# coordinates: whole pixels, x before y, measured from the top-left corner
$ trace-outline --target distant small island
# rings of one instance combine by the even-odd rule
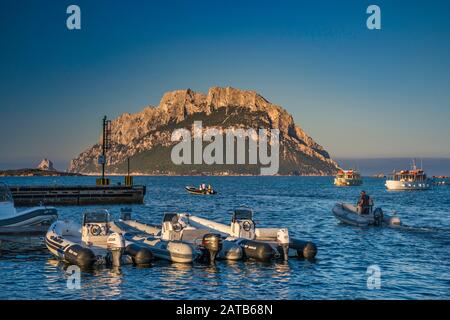
[[[53,171],[38,169],[28,168],[23,169],[3,170],[0,170],[0,177],[8,177],[13,176],[26,177],[39,176],[37,177],[50,176],[54,177],[57,176],[83,176],[82,174],[57,171]]]

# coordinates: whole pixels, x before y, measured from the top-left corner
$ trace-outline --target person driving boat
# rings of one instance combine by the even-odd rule
[[[371,209],[373,206],[373,202],[371,198],[367,195],[365,191],[361,191],[360,197],[358,203],[357,202],[358,212],[361,214],[367,214],[371,213]]]

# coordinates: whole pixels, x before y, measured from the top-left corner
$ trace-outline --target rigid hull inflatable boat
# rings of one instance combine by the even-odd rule
[[[123,264],[132,264],[145,265],[149,264],[152,258],[151,252],[147,249],[132,242],[125,240],[121,234],[114,232],[110,229],[110,216],[107,210],[97,210],[84,213],[82,227],[74,222],[64,221],[57,221],[52,224],[46,235],[45,241],[46,245],[50,252],[58,258],[68,263],[88,268],[98,265],[106,265],[119,266]]]
[[[338,203],[333,207],[332,211],[336,218],[340,221],[347,224],[360,227],[373,226],[391,226],[393,227],[402,225],[399,217],[394,216],[392,217],[384,214],[381,208],[377,208],[373,211],[371,205],[367,214],[361,214],[358,209],[358,207],[351,204],[343,203]]]
[[[208,242],[217,242],[217,250],[216,254],[218,259],[235,260],[239,260],[243,258],[242,249],[235,242],[224,239],[216,232],[215,233],[205,228],[196,228],[189,224],[189,215],[185,213],[166,213],[163,218],[163,222],[161,232],[162,239],[167,239],[180,241],[191,244],[195,247],[200,248],[205,247],[204,241],[208,238]],[[215,254],[211,250],[209,254]]]
[[[289,257],[297,257],[309,259],[313,259],[316,255],[317,249],[313,243],[291,238],[290,239],[288,229],[284,228],[279,229],[275,228],[256,228],[253,218],[253,211],[248,208],[241,208],[234,211],[232,217],[231,225],[226,225],[192,215],[189,216],[189,223],[193,226],[199,228],[205,228],[212,231],[218,232],[228,237],[227,240],[234,239],[242,248],[246,257],[264,261],[270,260],[276,258],[282,258],[287,261]]]
[[[179,241],[168,241],[164,240],[159,236],[161,228],[156,226],[149,225],[130,220],[120,220],[114,222],[112,225],[112,229],[123,234],[124,238],[137,243],[148,248],[152,253],[154,257],[165,260],[178,263],[191,263],[199,258],[202,254],[201,250],[196,250],[193,246]]]
[[[167,213],[163,217],[163,222],[161,227],[157,226],[153,226],[129,219],[122,219],[121,223],[133,228],[144,234],[151,239],[160,239],[160,242],[167,243],[166,248],[175,244],[179,246],[183,245],[186,246],[181,253],[192,254],[192,260],[208,260],[212,261],[216,259],[239,260],[243,258],[242,249],[233,241],[223,240],[218,233],[212,233],[208,230],[195,228],[190,225],[186,219],[187,214]],[[123,226],[122,230],[126,230]],[[187,248],[191,248],[189,252]],[[174,261],[173,259],[168,259]]]
[[[29,248],[37,248],[43,246],[42,239],[49,227],[58,217],[56,209],[52,207],[42,207],[44,206],[30,208],[19,212],[15,208],[13,199],[10,191],[6,184],[0,183],[0,241],[2,249],[15,248],[22,250]]]

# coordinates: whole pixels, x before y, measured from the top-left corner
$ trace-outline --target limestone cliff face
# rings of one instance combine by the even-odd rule
[[[212,174],[235,173],[239,174],[254,173],[252,169],[248,167],[238,168],[232,165],[222,166],[176,166],[170,163],[170,149],[173,144],[170,140],[173,130],[177,128],[191,128],[193,121],[202,119],[204,129],[208,127],[223,129],[230,128],[253,128],[280,129],[280,174],[311,174],[322,175],[335,173],[337,165],[329,156],[327,152],[303,131],[300,127],[296,126],[291,115],[281,107],[271,103],[254,91],[245,91],[229,87],[225,88],[214,87],[209,90],[208,94],[197,93],[189,89],[169,92],[163,95],[158,107],[146,107],[141,112],[133,114],[125,113],[112,121],[112,148],[108,155],[108,164],[111,172],[119,173],[124,172],[126,159],[131,158],[134,172],[144,174],[167,173],[187,174],[205,173]],[[96,144],[71,161],[69,172],[94,173],[99,171],[97,159],[101,151],[100,144]]]
[[[56,171],[56,170],[53,165],[53,162],[49,160],[46,158],[44,158],[39,164],[36,168],[45,171]]]

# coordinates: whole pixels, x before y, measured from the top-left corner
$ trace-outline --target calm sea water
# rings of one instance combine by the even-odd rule
[[[228,223],[231,209],[244,204],[255,209],[255,219],[259,226],[288,227],[292,236],[313,241],[318,245],[318,256],[314,262],[291,259],[286,263],[230,262],[219,261],[215,266],[198,264],[187,265],[156,261],[148,268],[125,266],[118,272],[106,268],[81,275],[81,290],[67,288],[65,267],[45,251],[23,254],[4,253],[0,258],[0,299],[420,299],[450,299],[450,187],[445,186],[422,192],[389,192],[384,189],[384,180],[367,178],[363,187],[385,211],[396,210],[404,223],[413,227],[408,230],[351,227],[339,223],[330,211],[336,201],[355,202],[361,188],[335,188],[331,177],[136,177],[135,182],[149,186],[145,204],[132,206],[134,217],[150,223],[160,223],[164,211],[185,211]],[[58,178],[2,178],[8,184],[45,184],[58,183],[73,184],[92,183],[92,177]],[[185,185],[204,182],[211,182],[220,193],[211,197],[189,195],[184,190]],[[381,288],[369,290],[367,286],[367,267],[377,265],[381,271]],[[60,207],[60,217],[80,221],[84,207]],[[109,206],[111,213],[117,217],[122,206]]]

